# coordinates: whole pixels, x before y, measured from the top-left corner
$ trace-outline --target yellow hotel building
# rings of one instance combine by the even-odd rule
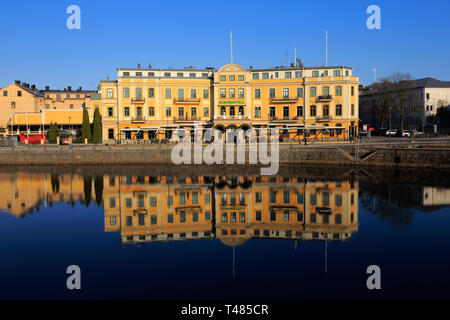
[[[183,129],[183,135],[194,129],[197,124],[201,124],[203,128],[215,128],[222,131],[235,128],[248,129],[279,128],[282,141],[311,141],[326,142],[352,140],[357,134],[358,122],[358,94],[359,78],[354,76],[352,68],[343,66],[317,67],[305,67],[298,62],[296,65],[275,67],[270,69],[246,69],[236,64],[228,64],[217,70],[212,68],[198,69],[191,67],[183,69],[171,69],[137,68],[119,68],[117,79],[101,81],[99,87],[101,102],[96,105],[101,108],[105,143],[117,140],[124,142],[143,142],[158,139],[177,140],[176,129]]]

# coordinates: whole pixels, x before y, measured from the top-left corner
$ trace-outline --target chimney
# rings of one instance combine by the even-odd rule
[[[150,65],[149,63],[149,69],[153,68],[152,67],[151,63]]]
[[[70,86],[67,87],[68,91],[72,91],[72,87]]]
[[[50,89],[50,87],[49,86],[45,86],[45,91],[49,91]]]
[[[22,83],[23,86],[27,88],[29,88],[29,84],[27,83]]]
[[[249,66],[249,69],[252,70],[253,68],[253,66]]]
[[[20,80],[16,80],[15,83],[16,85],[20,85],[21,83],[21,81]]]
[[[139,63],[138,62],[137,68],[140,69],[141,68],[141,64]]]
[[[32,90],[34,91],[36,88],[37,87],[33,84],[31,87]]]
[[[78,90],[78,91],[82,91],[82,87],[80,86]]]

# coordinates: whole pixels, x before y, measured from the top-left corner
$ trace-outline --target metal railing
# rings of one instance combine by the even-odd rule
[[[299,98],[298,97],[290,96],[284,96],[282,97],[271,97],[270,100],[271,103],[280,103],[291,102],[295,102],[299,100]]]
[[[135,116],[137,117],[132,117],[131,121],[134,122],[144,122],[147,120],[142,116]]]
[[[332,95],[321,95],[317,97],[317,100],[320,101],[331,101],[333,97]]]
[[[174,121],[198,121],[202,119],[198,116],[176,116],[175,118],[174,116]]]
[[[329,115],[321,115],[323,116],[318,116],[316,117],[316,121],[328,121],[332,119]]]
[[[131,101],[133,103],[145,103],[145,98],[141,97],[134,97],[136,98],[132,98]]]
[[[196,104],[200,103],[201,98],[174,98],[174,103],[181,104]]]

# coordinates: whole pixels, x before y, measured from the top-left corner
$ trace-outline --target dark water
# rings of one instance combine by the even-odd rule
[[[230,173],[225,170],[214,172],[132,168],[106,168],[86,170],[32,168],[17,170],[2,170],[0,174],[0,298],[74,298],[203,299],[218,298],[229,299],[250,298],[254,299],[377,298],[450,298],[450,289],[450,186],[440,173],[418,175],[414,173],[316,169],[282,170],[277,177],[262,177],[242,171]],[[71,291],[66,288],[66,267],[77,264],[81,269],[82,289]],[[381,270],[381,290],[368,290],[366,267],[377,264]]]

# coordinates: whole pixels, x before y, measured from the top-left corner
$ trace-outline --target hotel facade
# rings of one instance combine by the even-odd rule
[[[358,96],[359,78],[354,76],[352,68],[343,66],[327,67],[305,67],[299,63],[289,66],[282,66],[269,69],[246,69],[236,64],[227,64],[217,70],[213,68],[198,69],[191,67],[176,69],[136,68],[117,68],[117,80],[106,80],[100,81],[97,98],[91,98],[92,108],[101,108],[104,142],[140,143],[164,140],[175,143],[181,135],[193,134],[195,127],[201,125],[203,129],[214,128],[224,133],[227,129],[261,129],[276,128],[280,130],[280,140],[285,141],[335,142],[352,140],[357,135],[358,121]]]

